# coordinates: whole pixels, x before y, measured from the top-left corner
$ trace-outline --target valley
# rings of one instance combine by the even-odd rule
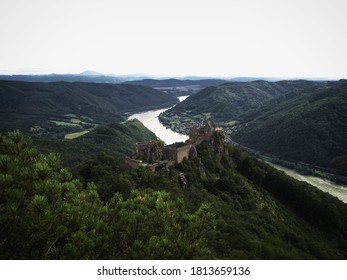
[[[1,220],[5,222],[0,231],[0,258],[58,259],[247,259],[347,259],[346,232],[347,206],[341,200],[306,183],[295,180],[262,161],[252,157],[233,144],[214,145],[224,138],[219,127],[210,136],[208,141],[197,142],[192,157],[181,159],[171,166],[153,171],[146,167],[130,168],[124,162],[125,156],[133,155],[138,143],[157,143],[158,137],[168,143],[186,140],[185,135],[169,134],[158,120],[158,114],[173,111],[195,99],[195,112],[204,102],[199,100],[200,90],[178,104],[178,99],[163,92],[141,85],[116,85],[71,83],[36,84],[3,82],[0,95],[3,100],[0,143]],[[215,111],[201,111],[192,122],[181,126],[185,131],[192,124],[204,124],[205,119],[217,117],[221,120],[230,100],[240,105],[239,112],[231,112],[223,124],[227,137],[245,124],[249,114],[255,114],[269,102],[274,105],[291,99],[288,87],[294,90],[293,95],[301,95],[300,87],[315,86],[314,82],[307,82],[270,84],[257,81],[247,86],[242,92],[254,101],[252,105],[240,102],[240,96],[225,98],[205,98]],[[152,152],[161,158],[160,150],[148,150],[152,145],[141,145],[144,149],[140,157]],[[227,94],[234,84],[215,86]],[[177,111],[177,118],[169,118],[179,127],[181,120]],[[23,130],[26,135],[18,131],[8,132],[10,128]],[[213,89],[205,88],[201,92],[213,93]],[[46,225],[50,230],[43,231],[41,225]],[[18,215],[13,215],[14,206]],[[185,111],[189,119],[191,112]],[[243,87],[238,82],[236,88]]]
[[[330,194],[338,198],[345,203],[347,203],[347,185],[342,184],[346,182],[344,179],[332,174],[328,174],[323,172],[317,173],[314,166],[309,167],[298,163],[292,164],[289,162],[285,162],[278,159],[269,157],[270,155],[262,156],[259,151],[254,151],[235,142],[230,139],[230,130],[225,129],[226,141],[232,142],[235,145],[248,152],[252,155],[264,160],[273,167],[300,181],[304,181],[316,187],[321,190]],[[129,117],[129,119],[136,119],[143,123],[148,129],[155,133],[158,138],[162,140],[167,144],[171,144],[177,142],[183,142],[188,139],[187,132],[191,126],[192,123],[199,126],[203,124],[201,120],[197,117],[198,121],[192,121],[189,126],[185,126],[186,122],[182,121],[183,123],[180,129],[176,126],[165,127],[159,120],[158,116],[165,112],[173,107],[169,108],[144,112],[135,114]],[[281,163],[292,167],[291,169],[280,165]],[[342,182],[340,184],[329,181],[332,180]],[[179,98],[182,103],[187,97]],[[294,168],[299,169],[301,173],[297,172]],[[317,174],[315,176],[311,174]],[[277,162],[278,164],[272,163]]]

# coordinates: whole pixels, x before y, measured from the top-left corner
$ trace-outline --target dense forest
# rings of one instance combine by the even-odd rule
[[[329,172],[342,175],[347,176],[347,131],[346,127],[347,119],[347,81],[341,81],[322,89],[316,89],[308,92],[304,91],[299,94],[293,94],[287,95],[285,100],[281,101],[276,104],[272,103],[259,109],[255,112],[244,115],[242,121],[234,129],[232,137],[235,141],[257,150],[287,159],[303,162],[322,167]]]
[[[127,169],[119,158],[104,153],[80,163],[72,169],[68,167],[62,168],[59,155],[55,153],[42,153],[35,148],[29,138],[17,131],[0,135],[0,259],[343,259],[347,257],[347,206],[337,199],[305,183],[294,180],[264,163],[249,156],[232,145],[226,145],[224,151],[216,153],[207,141],[197,146],[198,157],[193,160],[185,160],[169,171],[153,172],[145,168]],[[183,172],[188,180],[188,186],[183,189],[178,179]]]
[[[271,82],[259,80],[250,82],[235,82],[225,83],[221,85],[207,87],[187,99],[169,110],[160,115],[160,120],[167,125],[172,126],[177,122],[190,124],[211,118],[220,123],[232,123],[239,120],[240,115],[250,110],[253,110],[268,102],[270,100],[278,98],[283,99],[285,94],[292,92],[296,92],[313,87],[322,87],[323,83],[302,80],[292,81],[285,81]]]

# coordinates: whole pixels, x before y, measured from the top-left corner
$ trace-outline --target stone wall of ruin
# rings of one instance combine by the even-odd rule
[[[150,141],[152,142],[144,143],[137,143],[136,146],[137,157],[149,163],[154,163],[158,161],[161,161],[163,157],[163,149],[164,145],[163,142],[159,141]]]
[[[190,148],[193,146],[191,145],[187,145],[179,148],[177,148],[177,158],[176,162],[178,163],[182,162],[184,158],[190,159],[189,158],[189,154]]]

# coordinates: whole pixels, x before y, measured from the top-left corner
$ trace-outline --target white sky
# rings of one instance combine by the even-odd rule
[[[126,74],[145,74],[161,76],[184,76],[189,75],[212,76],[241,76],[314,77],[347,78],[347,0],[137,0],[0,0],[0,74],[25,73],[78,73],[88,69],[103,73]]]

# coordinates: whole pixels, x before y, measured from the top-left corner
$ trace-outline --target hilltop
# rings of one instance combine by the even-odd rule
[[[173,108],[161,114],[160,119],[164,124],[170,126],[175,129],[175,123],[186,123],[187,125],[206,120],[211,118],[222,124],[230,124],[238,121],[240,115],[250,110],[254,110],[272,99],[279,98],[284,98],[284,95],[291,92],[296,92],[305,89],[322,85],[316,82],[300,80],[292,81],[269,82],[260,80],[251,82],[238,82],[226,83],[218,86],[208,87],[191,96]]]

